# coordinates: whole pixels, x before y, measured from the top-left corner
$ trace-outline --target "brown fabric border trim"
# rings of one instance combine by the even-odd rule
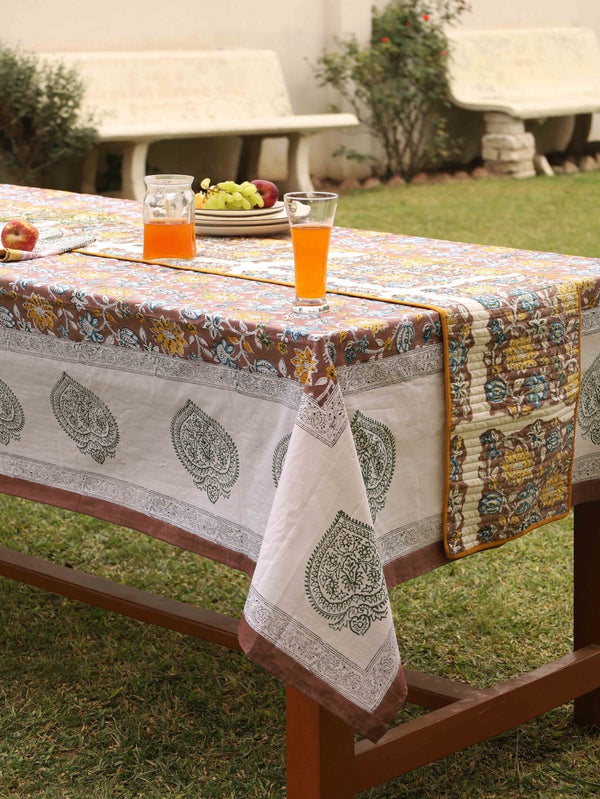
[[[133,529],[177,547],[211,559],[252,576],[256,564],[246,556],[209,541],[166,522],[154,519],[140,512],[125,508],[114,503],[35,483],[19,478],[8,477],[0,475],[0,492],[92,516],[108,522]]]
[[[407,687],[402,666],[388,691],[376,711],[372,714],[364,710],[342,696],[253,630],[242,615],[238,635],[239,641],[245,654],[263,668],[266,661],[269,665],[268,670],[287,684],[291,685],[340,718],[360,733],[375,742],[386,732],[391,722],[406,699]]]

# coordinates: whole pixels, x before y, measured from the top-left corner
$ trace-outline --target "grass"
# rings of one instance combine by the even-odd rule
[[[600,257],[600,226],[595,222],[596,210],[600,204],[600,173],[582,173],[573,176],[541,177],[531,180],[477,180],[436,185],[358,190],[342,198],[335,222],[341,226],[364,228],[443,239]]]
[[[282,684],[243,656],[0,578],[0,799],[282,799],[285,795],[284,736],[284,696]],[[571,519],[538,530],[496,551],[458,561],[393,590],[392,599],[401,650],[408,666],[488,686],[571,650]],[[551,179],[496,181],[357,192],[342,199],[337,223],[431,236],[600,255],[600,231],[595,232],[592,215],[600,192],[600,174]],[[361,799],[490,799],[595,797],[600,791],[598,731],[575,727],[568,704],[515,729],[361,795]],[[238,616],[250,581],[246,576],[136,533],[91,518],[9,497],[1,497],[1,544]],[[415,711],[406,708],[399,721]]]

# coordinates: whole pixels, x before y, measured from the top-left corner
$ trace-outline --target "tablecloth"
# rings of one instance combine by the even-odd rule
[[[405,688],[387,588],[443,558],[443,520],[453,513],[478,516],[476,536],[465,551],[496,544],[568,509],[569,480],[589,484],[600,472],[600,318],[597,308],[600,268],[597,260],[338,229],[333,232],[328,283],[331,311],[319,320],[299,320],[290,313],[293,288],[263,281],[293,282],[290,239],[199,239],[198,272],[124,260],[141,258],[140,206],[126,201],[2,186],[0,216],[29,213],[48,237],[72,230],[95,232],[94,255],[76,252],[3,266],[0,275],[0,473],[45,488],[63,489],[134,510],[160,523],[153,533],[253,574],[240,632],[243,649],[266,668],[317,699],[372,739],[381,736],[404,698]],[[499,422],[466,440],[460,425],[478,414],[457,390],[448,434],[446,393],[462,380],[475,381],[494,412],[519,397],[519,431],[505,434]],[[579,387],[580,321],[582,378],[577,434],[573,416]],[[465,550],[461,535],[445,541],[460,554]],[[469,356],[479,348],[480,375],[469,366]],[[446,476],[453,470],[459,496],[453,499]],[[484,531],[486,517],[497,530]]]

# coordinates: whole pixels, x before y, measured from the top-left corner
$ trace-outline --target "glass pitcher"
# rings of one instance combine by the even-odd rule
[[[146,190],[143,205],[144,239],[143,259],[154,260],[163,258],[190,259],[196,256],[195,219],[195,197],[192,187],[193,177],[188,175],[164,174],[145,176]]]

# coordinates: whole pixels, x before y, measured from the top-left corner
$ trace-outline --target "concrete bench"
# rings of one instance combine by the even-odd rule
[[[76,66],[86,85],[84,105],[97,114],[100,143],[120,143],[123,151],[122,174],[122,196],[142,200],[148,148],[151,143],[161,140],[203,137],[241,137],[242,145],[237,176],[243,179],[256,177],[262,141],[269,137],[286,137],[288,141],[287,164],[287,181],[277,181],[281,189],[312,190],[309,168],[309,137],[316,132],[359,125],[357,118],[350,113],[294,114],[277,53],[269,50],[197,51],[82,52],[42,54],[44,58],[59,60],[70,66]],[[94,193],[99,152],[97,147],[85,161],[82,191]]]
[[[451,100],[459,107],[484,112],[486,132],[482,140],[482,156],[490,173],[525,177],[535,174],[535,170],[547,172],[549,168],[544,157],[536,154],[534,136],[524,128],[526,120],[575,115],[578,122],[578,135],[585,140],[589,132],[592,113],[600,110],[600,46],[593,30],[586,28],[536,28],[495,30],[453,29],[448,32],[449,48],[449,79]]]

